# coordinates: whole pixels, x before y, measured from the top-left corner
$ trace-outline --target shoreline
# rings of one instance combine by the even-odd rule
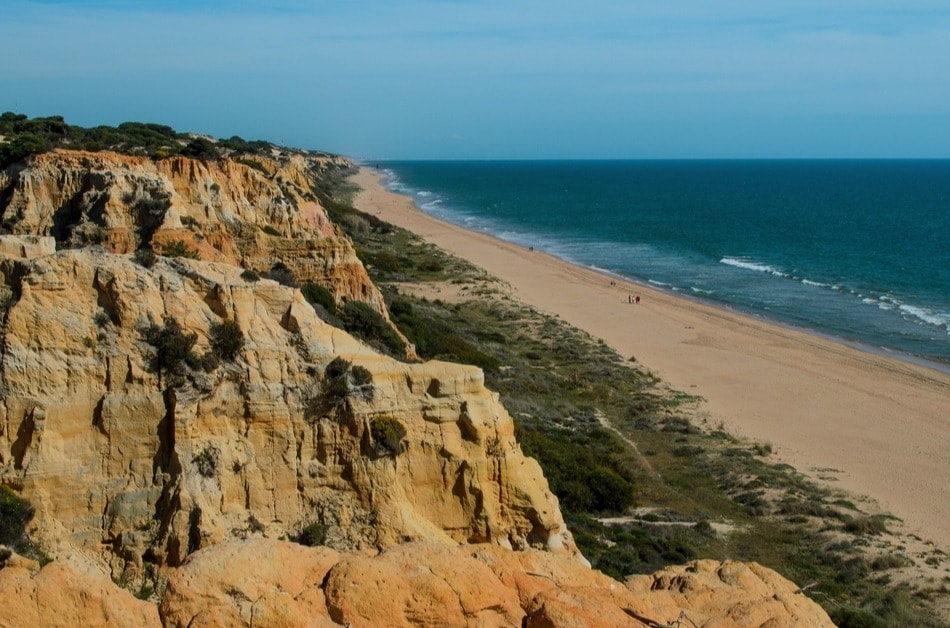
[[[355,201],[356,208],[411,231],[428,241],[481,267],[507,284],[514,297],[592,334],[626,357],[633,356],[671,388],[704,398],[699,415],[743,438],[772,444],[776,457],[827,486],[872,499],[878,507],[904,520],[904,530],[946,549],[950,545],[950,429],[950,373],[875,351],[866,351],[843,342],[609,274],[442,221],[420,210],[411,198],[386,190],[381,183],[384,174],[363,166],[353,180],[362,188]],[[636,294],[642,302],[628,303]]]
[[[919,367],[950,375],[950,362],[943,362],[928,356],[914,354],[882,346],[876,346],[865,342],[839,337],[827,332],[798,325],[739,308],[678,290],[666,288],[661,285],[639,278],[628,277],[614,272],[570,260],[542,251],[568,264],[589,270],[601,275],[608,280],[613,280],[661,293],[676,299],[681,299],[698,305],[720,310],[737,316],[750,318],[755,321],[811,336],[861,352],[885,358],[895,359]],[[497,236],[485,233],[490,237],[509,242]],[[511,242],[516,246],[522,245]]]

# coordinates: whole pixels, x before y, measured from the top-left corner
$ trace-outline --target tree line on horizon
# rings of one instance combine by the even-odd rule
[[[30,157],[59,148],[93,151],[110,150],[124,154],[148,156],[153,159],[181,156],[205,160],[213,160],[237,153],[265,155],[270,153],[277,145],[262,140],[248,141],[237,135],[215,141],[189,133],[181,133],[166,125],[153,123],[124,122],[115,127],[104,125],[89,128],[68,124],[62,116],[30,117],[23,114],[8,111],[0,114],[0,136],[4,137],[0,145],[0,169]]]

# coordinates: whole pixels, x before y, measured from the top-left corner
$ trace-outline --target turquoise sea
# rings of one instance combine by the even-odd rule
[[[389,188],[412,196],[421,209],[448,221],[544,251],[577,263],[784,324],[803,328],[867,348],[935,362],[943,370],[950,368],[950,160],[732,160],[690,161],[567,161],[383,162],[377,165],[390,175]]]

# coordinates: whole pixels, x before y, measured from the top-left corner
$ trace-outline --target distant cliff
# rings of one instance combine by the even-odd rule
[[[161,252],[171,243],[179,244],[204,260],[224,262],[265,274],[276,267],[289,269],[298,282],[313,282],[329,287],[340,303],[353,300],[363,301],[385,316],[384,300],[367,275],[350,242],[331,223],[315,192],[314,184],[331,171],[353,167],[343,158],[285,153],[270,158],[257,155],[240,161],[232,159],[201,160],[179,157],[158,160],[109,152],[59,150],[35,156],[0,172],[0,225],[9,234],[53,236],[60,248],[99,245],[113,253],[128,253],[145,248]]]

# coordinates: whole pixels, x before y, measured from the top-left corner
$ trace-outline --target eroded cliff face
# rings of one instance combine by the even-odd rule
[[[271,158],[256,156],[243,162],[230,159],[204,161],[180,157],[157,160],[108,152],[58,150],[32,157],[28,162],[0,171],[0,208],[4,230],[15,235],[53,236],[63,246],[98,244],[115,253],[128,253],[147,245],[159,251],[168,243],[179,240],[205,260],[229,263],[263,273],[280,263],[289,268],[300,281],[312,281],[331,288],[340,303],[353,300],[365,301],[386,317],[384,300],[367,275],[349,240],[332,225],[318,199],[314,185],[321,175],[351,166],[344,158],[282,153]]]
[[[194,260],[161,260],[151,269],[142,268],[128,257],[84,248],[27,259],[5,259],[0,266],[11,297],[3,331],[0,479],[28,496],[37,511],[33,536],[54,557],[80,552],[109,567],[114,577],[137,578],[147,566],[179,565],[188,554],[204,547],[249,536],[288,537],[315,522],[326,534],[326,543],[340,550],[377,549],[419,540],[448,544],[483,542],[518,548],[538,547],[570,553],[577,552],[536,461],[523,456],[514,438],[512,421],[476,368],[444,363],[404,364],[382,356],[320,319],[298,291],[268,280],[245,282],[238,267]],[[170,317],[179,322],[183,334],[197,334],[196,353],[205,353],[212,324],[235,320],[246,339],[238,358],[210,369],[186,369],[178,375],[154,369],[155,349],[145,339],[145,329]],[[372,374],[372,385],[329,392],[325,367],[338,356]],[[374,427],[396,424],[395,434]]]

